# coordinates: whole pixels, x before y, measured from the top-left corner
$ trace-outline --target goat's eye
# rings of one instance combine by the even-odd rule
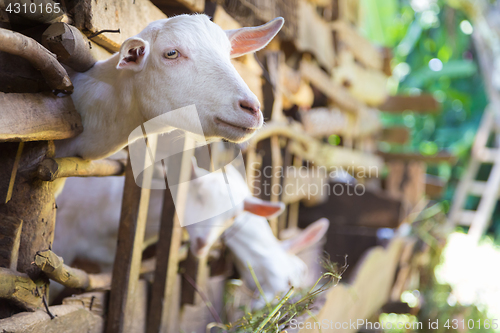
[[[165,58],[170,59],[175,59],[179,57],[180,55],[179,51],[175,50],[171,50],[169,51],[164,54]]]

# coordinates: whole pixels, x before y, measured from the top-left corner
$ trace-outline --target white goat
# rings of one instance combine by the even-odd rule
[[[276,294],[287,291],[291,285],[302,288],[307,280],[307,265],[294,254],[319,241],[328,229],[329,223],[326,219],[319,220],[292,239],[281,242],[276,239],[265,217],[277,216],[284,208],[283,202],[272,203],[251,197],[242,175],[231,165],[227,165],[225,169],[228,182],[237,193],[233,193],[233,197],[245,197],[244,201],[228,212],[212,218],[203,220],[202,216],[211,216],[213,210],[218,211],[223,205],[219,191],[227,190],[227,184],[213,173],[194,166],[192,184],[189,188],[185,210],[185,220],[204,221],[186,226],[191,241],[190,249],[197,256],[206,256],[210,248],[224,232],[223,238],[229,249],[234,253],[238,270],[247,286],[255,290],[256,286],[248,268],[248,263],[252,266],[268,300],[272,300]],[[58,198],[58,212],[53,249],[69,263],[78,256],[98,263],[104,268],[110,269],[115,253],[124,177],[108,177],[106,178],[69,178],[62,195]],[[148,218],[147,234],[151,235],[157,231],[161,212],[162,192],[152,190]],[[235,216],[234,224],[228,227],[226,221]],[[263,305],[262,299],[255,304]]]
[[[84,131],[77,137],[57,142],[57,156],[79,156],[85,159],[99,159],[108,156],[126,146],[129,138],[132,131],[145,122],[168,112],[192,105],[196,107],[205,139],[223,138],[232,142],[241,142],[249,138],[264,123],[258,99],[251,91],[230,62],[231,58],[260,50],[268,44],[281,28],[284,22],[283,18],[277,18],[262,26],[224,31],[205,15],[181,15],[153,22],[137,35],[126,40],[119,51],[107,60],[98,62],[86,73],[69,73],[75,88],[71,98],[82,118]],[[193,119],[176,119],[175,124],[166,124],[159,132],[167,132],[175,128],[190,130]]]

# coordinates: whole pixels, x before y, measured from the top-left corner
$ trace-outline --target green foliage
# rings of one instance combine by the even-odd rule
[[[249,332],[264,333],[280,333],[290,326],[290,321],[295,318],[305,315],[314,318],[311,312],[313,304],[319,296],[339,283],[343,274],[347,268],[347,264],[341,267],[336,263],[331,262],[329,256],[327,256],[321,259],[321,265],[326,271],[309,290],[297,290],[292,286],[288,292],[275,303],[269,303],[266,299],[266,307],[251,312],[246,311],[244,316],[235,322],[224,324],[213,323],[207,326],[207,332],[214,328],[219,329],[215,332],[234,333],[245,333]],[[248,266],[261,295],[264,299],[264,294],[257,278],[251,266]],[[226,295],[226,300],[231,296]]]
[[[460,158],[456,166],[441,165],[429,167],[428,173],[437,175],[450,182],[450,187],[444,199],[451,199],[455,186],[463,171],[470,154],[470,149],[482,114],[487,104],[483,81],[481,76],[471,38],[471,25],[464,13],[449,6],[442,0],[413,1],[409,0],[361,0],[362,11],[361,28],[366,37],[377,43],[394,49],[394,57],[392,61],[393,75],[390,79],[389,87],[392,94],[409,94],[432,93],[442,106],[440,114],[420,114],[409,110],[401,114],[383,114],[382,121],[385,126],[406,126],[411,132],[411,141],[405,146],[383,144],[380,149],[386,151],[417,151],[425,155],[431,155],[442,150],[448,150]]]

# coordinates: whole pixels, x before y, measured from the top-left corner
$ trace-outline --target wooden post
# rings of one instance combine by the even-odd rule
[[[136,183],[129,158],[125,173],[125,182],[120,222],[120,226],[118,232],[118,244],[114,263],[112,279],[112,288],[110,294],[110,300],[108,317],[106,329],[106,333],[118,333],[126,331],[125,322],[126,320],[125,315],[130,312],[139,278],[142,255],[142,243],[144,238],[149,202],[151,182],[153,175],[153,167],[145,168],[141,188]],[[151,163],[154,164],[154,157],[156,152],[157,140],[157,135],[148,137],[148,148],[150,151],[145,153],[145,160],[151,159]]]
[[[179,250],[182,239],[182,231],[177,213],[173,217],[173,206],[172,197],[168,189],[164,197],[164,204],[161,221],[159,237],[159,241],[157,247],[157,263],[151,296],[150,311],[148,318],[147,333],[172,332],[178,331],[178,322],[179,306],[177,297],[175,297],[175,292],[178,276]],[[194,153],[195,142],[190,137],[185,137],[179,180],[179,184],[190,180],[192,157]],[[187,187],[181,187],[177,193],[176,204],[176,209],[184,209],[187,196]]]

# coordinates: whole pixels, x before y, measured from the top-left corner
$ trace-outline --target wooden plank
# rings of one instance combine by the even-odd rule
[[[169,7],[180,7],[178,6],[184,7],[193,12],[203,13],[205,8],[205,1],[203,0],[152,0],[152,3],[158,7],[163,10],[163,8],[167,9]]]
[[[478,207],[470,228],[468,234],[474,240],[478,241],[487,229],[489,224],[498,199],[498,194],[500,186],[500,154],[497,154],[493,167],[488,178],[486,188],[483,194]]]
[[[430,94],[422,94],[415,96],[391,96],[386,99],[384,103],[378,106],[381,111],[394,113],[398,113],[409,110],[414,112],[423,113],[438,113],[441,107],[439,102]]]
[[[339,20],[332,23],[332,28],[337,34],[339,42],[346,46],[346,48],[352,52],[358,61],[367,67],[382,71],[384,66],[384,61],[382,53],[368,40],[360,35],[352,25],[343,20]]]
[[[304,0],[301,0],[297,9],[298,21],[298,29],[295,42],[296,47],[299,51],[312,53],[321,65],[330,71],[335,66],[335,57],[332,30],[328,23],[323,20],[318,14],[315,7],[311,4]]]
[[[301,333],[319,333],[318,325],[314,325],[316,320],[321,323],[325,320],[329,323],[357,322],[357,320],[367,320],[373,316],[387,301],[393,284],[398,262],[403,244],[403,239],[399,238],[394,238],[386,249],[378,246],[369,250],[363,260],[359,264],[356,275],[351,283],[347,284],[343,283],[328,291],[326,298],[326,302],[314,319],[310,318],[304,322],[304,328],[299,331]],[[335,332],[350,333],[358,332],[357,325],[347,325],[340,329],[336,329]],[[380,269],[383,265],[384,269]]]
[[[175,295],[176,291],[176,287],[180,282],[177,275],[179,259],[179,250],[182,239],[182,231],[179,219],[178,214],[173,215],[175,208],[179,209],[184,209],[187,196],[187,187],[182,186],[178,190],[175,207],[169,190],[167,190],[164,196],[164,202],[161,220],[159,236],[159,241],[157,247],[157,263],[153,285],[147,328],[147,333],[170,332],[178,331],[178,322],[179,306],[178,299]],[[179,180],[179,184],[189,180],[192,167],[192,158],[194,151],[195,142],[189,137],[185,137]]]
[[[14,93],[10,94],[0,93],[0,141],[29,141],[58,140],[71,138],[81,133],[83,129],[80,116],[76,111],[70,96],[60,97],[56,97],[50,93],[26,94],[28,93]]]
[[[389,128],[384,128],[381,133],[379,140],[391,143],[402,144],[404,144],[408,142],[410,138],[410,133],[407,127],[391,127]]]
[[[357,114],[363,106],[360,102],[351,95],[347,89],[332,81],[329,75],[316,65],[306,61],[301,61],[300,66],[300,72],[303,78],[311,83],[341,108],[346,111]]]
[[[122,208],[118,233],[118,244],[113,268],[112,283],[112,287],[110,295],[109,311],[106,328],[106,332],[111,333],[115,333],[124,332],[126,327],[126,314],[130,313],[130,309],[133,305],[135,292],[138,284],[142,254],[142,245],[144,238],[149,202],[151,182],[153,175],[153,168],[145,168],[141,188],[136,183],[131,164],[129,159],[125,174],[125,184],[122,202]],[[154,164],[154,157],[156,153],[157,135],[152,136],[148,136],[148,150],[144,157],[144,165]]]
[[[458,214],[458,218],[455,218],[454,222],[460,225],[464,226],[468,226],[470,227],[474,220],[476,215],[476,211],[470,210],[461,210]]]
[[[391,160],[410,161],[422,161],[428,163],[440,163],[444,162],[452,164],[456,162],[457,158],[456,156],[448,152],[444,151],[439,152],[434,155],[423,155],[419,153],[388,153],[379,151],[378,155],[389,161]]]
[[[168,17],[149,0],[122,1],[120,0],[106,0],[100,1],[82,0],[77,2],[75,9],[75,26],[79,29],[84,31],[90,35],[103,30],[116,30],[120,29],[120,33],[103,33],[91,39],[94,42],[113,52],[117,52],[122,44],[126,39],[135,35],[142,31],[150,22]]]

